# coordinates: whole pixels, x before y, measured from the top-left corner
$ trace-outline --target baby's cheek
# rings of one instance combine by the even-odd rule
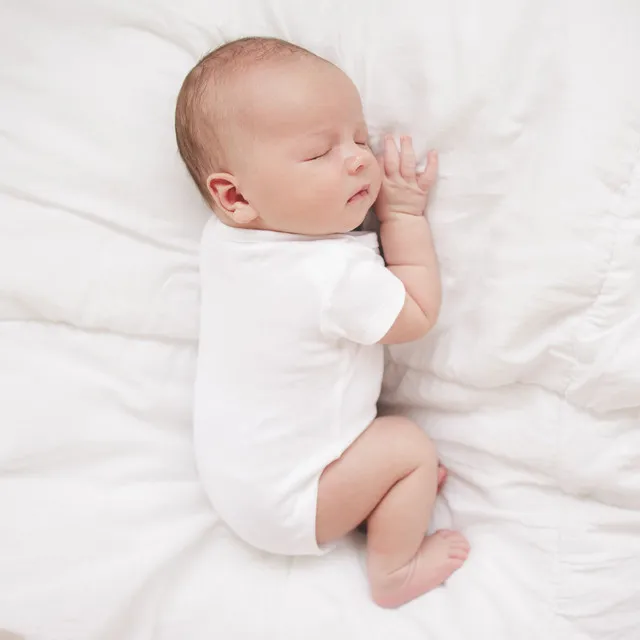
[[[375,201],[380,190],[382,182],[382,176],[379,167],[376,162],[375,168],[372,172],[371,177],[371,186],[370,191]]]
[[[317,201],[325,210],[330,209],[335,209],[344,206],[345,202],[344,194],[344,186],[338,182],[333,180],[328,180],[317,188]]]
[[[267,175],[269,174],[261,176],[261,189],[264,199],[268,203],[271,208],[281,207],[283,202],[286,201],[287,195],[290,191],[290,186],[286,180],[279,179],[277,175]]]

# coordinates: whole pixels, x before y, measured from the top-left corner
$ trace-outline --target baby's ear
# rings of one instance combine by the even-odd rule
[[[256,212],[238,190],[236,180],[233,175],[226,173],[214,173],[207,177],[207,189],[214,203],[221,211],[226,216],[239,225],[246,225],[253,221],[258,217]]]

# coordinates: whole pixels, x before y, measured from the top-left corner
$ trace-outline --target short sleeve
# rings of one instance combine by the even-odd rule
[[[345,267],[327,298],[324,310],[322,326],[324,334],[329,337],[346,339],[364,345],[370,345],[379,342],[393,325],[404,305],[406,294],[403,283],[386,267],[381,257],[374,251],[363,249],[350,260],[346,261]]]

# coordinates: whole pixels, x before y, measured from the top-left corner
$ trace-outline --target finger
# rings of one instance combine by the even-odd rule
[[[386,175],[390,177],[395,176],[399,173],[399,156],[397,147],[394,138],[390,135],[385,136],[384,149],[384,163]]]
[[[400,159],[400,175],[407,180],[414,181],[416,180],[416,161],[411,136],[401,136]]]
[[[438,156],[436,151],[429,151],[427,158],[427,165],[424,171],[418,175],[417,181],[420,188],[425,191],[429,191],[431,189],[437,178],[438,172]]]

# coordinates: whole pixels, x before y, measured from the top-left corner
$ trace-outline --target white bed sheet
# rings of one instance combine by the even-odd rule
[[[184,1],[68,0],[4,0],[0,14],[0,498],[0,628],[33,640],[371,639],[636,640],[640,637],[640,90],[640,6],[635,0],[542,2],[533,0],[367,1],[302,3],[291,0]],[[173,101],[182,76],[200,55],[226,38],[264,33],[292,39],[339,63],[359,84],[374,138],[385,131],[412,133],[421,154],[434,145],[441,153],[441,178],[430,210],[444,277],[445,299],[440,325],[425,341],[391,351],[383,401],[418,419],[437,441],[452,474],[434,520],[439,527],[455,524],[467,534],[474,548],[467,565],[442,588],[395,612],[379,610],[368,600],[359,541],[350,539],[323,559],[284,559],[243,547],[218,521],[199,488],[191,448],[192,388],[198,331],[197,245],[207,213],[178,159],[172,132]]]

